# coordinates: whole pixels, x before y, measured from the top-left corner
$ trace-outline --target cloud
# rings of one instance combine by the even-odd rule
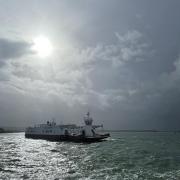
[[[19,58],[25,55],[30,54],[32,53],[31,48],[31,44],[25,41],[18,41],[2,38],[0,38],[0,66],[4,65],[5,61],[9,59],[12,59]]]
[[[89,47],[85,49],[78,51],[80,60],[79,62],[86,65],[96,64],[101,63],[101,65],[105,64],[109,65],[109,64],[113,66],[114,67],[118,67],[125,64],[130,62],[131,61],[135,62],[144,61],[148,58],[146,57],[149,56],[153,53],[150,49],[150,44],[146,43],[143,37],[143,34],[138,31],[134,30],[133,30],[121,35],[116,32],[115,34],[117,38],[116,42],[112,44],[107,44],[99,43],[94,47]]]
[[[180,95],[180,58],[178,58],[174,64],[175,66],[175,70],[169,73],[163,73],[156,79],[140,82],[138,86],[133,91],[125,92],[120,91],[121,89],[111,92],[111,96],[116,94],[116,98],[118,94],[123,96],[123,101],[119,101],[117,104],[114,100],[114,108],[116,106],[120,108],[121,115],[125,110],[125,117],[127,121],[132,118],[134,122],[137,122],[136,126],[140,126],[143,121],[146,122],[146,126],[149,128],[153,128],[157,129],[159,128],[171,130],[173,129],[177,129],[179,128],[174,126],[179,123],[180,113],[179,109],[180,103],[180,99],[178,98]],[[126,113],[129,112],[130,114]]]
[[[11,48],[12,50],[11,54],[4,53],[1,59],[16,58],[21,57],[21,59],[7,63],[0,72],[3,78],[0,79],[1,85],[7,87],[11,90],[24,95],[25,96],[30,96],[41,100],[43,99],[50,101],[53,99],[57,99],[71,107],[78,104],[82,106],[94,106],[100,109],[105,109],[111,107],[114,103],[119,103],[136,93],[136,87],[131,87],[125,78],[129,80],[130,70],[125,68],[124,66],[130,63],[137,63],[141,61],[146,61],[145,57],[149,55],[147,51],[149,47],[148,43],[144,42],[143,36],[140,32],[132,30],[122,35],[116,33],[116,42],[112,44],[108,44],[98,43],[95,47],[79,48],[72,48],[62,53],[62,52],[53,59],[52,58],[46,63],[42,64],[38,62],[38,57],[23,57],[23,55],[30,53],[29,50],[30,44],[26,44],[25,42],[12,42],[8,41],[5,43],[9,52]],[[113,84],[109,84],[111,80],[115,79],[114,72],[116,72],[118,80],[121,84],[117,87],[117,81]],[[99,82],[97,76],[101,76],[102,73],[108,77],[106,78],[101,77]],[[100,85],[101,89],[96,88]]]

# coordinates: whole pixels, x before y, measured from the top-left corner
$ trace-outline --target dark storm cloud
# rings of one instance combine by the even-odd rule
[[[107,119],[112,118],[117,119],[116,123],[121,125],[122,129],[136,129],[140,128],[151,129],[157,129],[168,130],[179,129],[179,124],[180,110],[179,112],[180,101],[179,97],[180,93],[180,65],[179,67],[180,60],[176,58],[175,69],[172,73],[165,73],[160,76],[152,81],[141,82],[136,88],[135,90],[129,93],[124,93],[122,97],[126,98],[119,101],[122,103],[118,103],[118,99],[112,106],[109,110],[107,110],[106,115]],[[117,96],[113,97],[116,98]],[[119,108],[119,113],[118,111]]]
[[[0,66],[2,66],[8,58],[9,59],[19,58],[21,57],[27,54],[28,54],[32,53],[31,48],[31,44],[27,42],[23,41],[18,41],[2,38],[0,38]]]

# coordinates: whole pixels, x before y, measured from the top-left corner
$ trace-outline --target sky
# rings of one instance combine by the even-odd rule
[[[172,130],[180,129],[180,20],[180,0],[166,0],[110,0],[50,0],[33,0],[29,1],[17,0],[0,0],[0,96],[0,126],[18,126],[22,127],[45,122],[54,117],[57,123],[71,123],[82,124],[84,115],[89,111],[94,119],[94,124],[104,124],[105,129],[149,129]]]

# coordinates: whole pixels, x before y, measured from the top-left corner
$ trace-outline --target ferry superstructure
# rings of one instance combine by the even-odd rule
[[[92,125],[93,121],[93,118],[91,117],[89,111],[84,118],[84,121],[85,125],[83,126],[78,126],[74,124],[61,125],[57,125],[54,120],[53,122],[47,121],[47,123],[45,124],[40,124],[33,127],[30,127],[26,128],[25,135],[26,138],[40,139],[44,139],[56,141],[64,141],[83,142],[94,142],[101,141],[104,139],[108,138],[110,135],[109,133],[103,134],[101,134],[97,133],[96,128],[103,126],[101,125]]]

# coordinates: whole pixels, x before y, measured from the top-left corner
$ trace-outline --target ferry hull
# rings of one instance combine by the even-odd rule
[[[34,134],[25,134],[26,139],[27,138],[38,139],[42,139],[52,141],[61,141],[78,142],[85,142],[90,143],[95,142],[99,142],[104,140],[110,136],[109,134],[100,135],[95,137],[84,137],[81,135],[76,135],[78,136],[74,135],[50,135]]]

